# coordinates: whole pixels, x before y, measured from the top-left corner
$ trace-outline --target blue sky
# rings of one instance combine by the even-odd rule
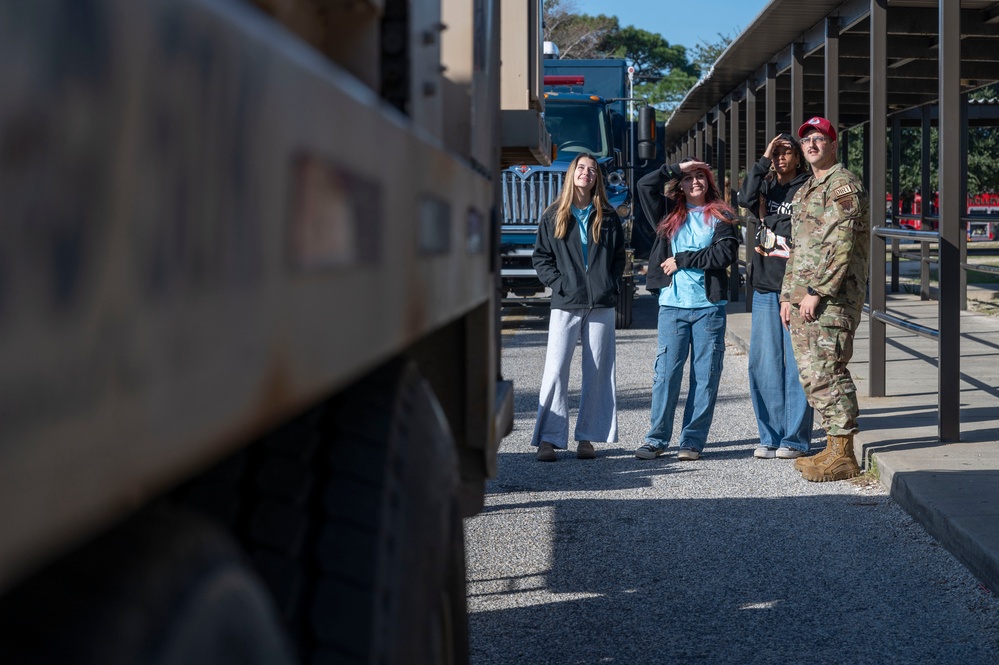
[[[717,41],[719,32],[734,37],[743,32],[771,0],[573,0],[577,12],[583,14],[617,16],[622,27],[631,26],[663,35],[670,44],[681,44],[691,49],[702,40],[709,42]]]

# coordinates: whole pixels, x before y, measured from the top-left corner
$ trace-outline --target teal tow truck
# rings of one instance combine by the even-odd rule
[[[626,93],[629,71],[625,60],[545,60],[545,124],[557,152],[550,166],[516,164],[503,171],[503,190],[501,240],[501,287],[505,305],[547,301],[547,294],[532,265],[532,254],[539,221],[544,211],[558,198],[569,163],[582,151],[596,156],[603,173],[608,200],[622,220],[628,250],[617,311],[617,328],[626,328],[631,325],[635,280],[631,239],[634,219],[631,175],[636,162],[654,158],[654,110],[642,100],[629,98]],[[630,151],[629,129],[625,111],[628,102],[639,102],[638,139],[637,156]]]

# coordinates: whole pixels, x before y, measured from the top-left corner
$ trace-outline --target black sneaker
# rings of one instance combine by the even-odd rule
[[[636,458],[646,460],[652,460],[666,452],[664,448],[658,448],[650,444],[644,444],[635,451]]]
[[[557,459],[555,446],[551,443],[546,441],[542,441],[539,446],[537,453],[537,460],[541,462],[555,462]]]

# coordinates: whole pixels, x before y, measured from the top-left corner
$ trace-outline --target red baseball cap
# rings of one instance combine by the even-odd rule
[[[837,141],[837,133],[828,120],[822,117],[817,116],[810,119],[800,126],[798,130],[798,137],[803,138],[809,129],[813,128],[821,132],[827,136],[833,141]]]

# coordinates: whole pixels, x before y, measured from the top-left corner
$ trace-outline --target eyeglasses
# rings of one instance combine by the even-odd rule
[[[805,145],[814,144],[818,145],[829,142],[829,137],[821,134],[813,134],[808,136],[807,136],[800,139],[800,143],[804,146]]]

